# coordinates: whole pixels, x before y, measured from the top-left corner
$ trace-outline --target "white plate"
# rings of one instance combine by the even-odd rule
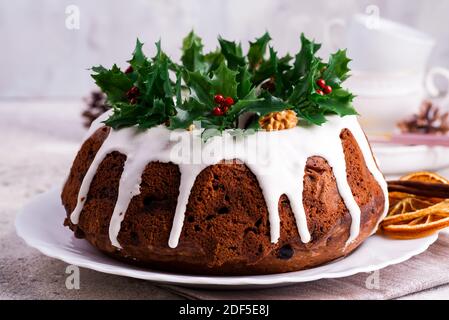
[[[316,280],[324,278],[336,278],[349,276],[361,272],[369,272],[402,262],[426,250],[438,238],[437,234],[424,238],[412,240],[392,240],[375,235],[366,240],[356,251],[347,257],[322,266],[307,270],[280,274],[253,276],[201,276],[169,273],[141,268],[120,262],[106,256],[99,252],[86,241],[75,238],[70,230],[63,226],[65,211],[61,204],[58,190],[54,189],[37,197],[28,204],[18,216],[16,220],[16,228],[18,235],[24,239],[27,244],[39,250],[46,255],[72,264],[102,272],[164,283],[195,287],[220,288],[247,288],[273,287]]]
[[[437,146],[432,147],[423,145],[410,146],[398,145],[372,144],[373,152],[378,162],[381,171],[386,175],[398,175],[418,171],[429,170],[434,171],[449,167],[449,148],[445,147]]]

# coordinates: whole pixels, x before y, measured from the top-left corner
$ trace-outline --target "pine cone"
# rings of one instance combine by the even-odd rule
[[[106,96],[100,91],[93,91],[88,98],[84,99],[86,103],[86,108],[82,114],[84,121],[84,126],[88,128],[95,119],[110,108],[106,103]]]
[[[269,113],[269,114],[260,118],[259,121],[260,126],[267,131],[283,130],[295,127],[297,125],[298,119],[295,112],[291,110],[283,110],[285,111],[275,112]]]
[[[437,106],[433,105],[431,101],[425,100],[422,104],[418,113],[411,116],[401,121],[397,125],[402,133],[423,133],[442,134],[446,134],[449,130],[449,115],[447,112],[442,114]]]

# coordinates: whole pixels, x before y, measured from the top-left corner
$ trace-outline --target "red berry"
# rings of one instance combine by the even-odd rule
[[[317,88],[316,93],[320,95],[324,95],[324,92],[322,90],[318,89]]]
[[[135,98],[131,98],[130,100],[130,104],[136,104],[137,103],[137,99]]]
[[[225,100],[223,96],[219,94],[218,94],[214,96],[214,101],[219,104],[223,104]]]
[[[223,107],[221,108],[223,113],[225,113],[229,110],[229,106],[227,105],[223,105],[225,106],[221,106]]]
[[[138,94],[139,96],[139,89],[136,87],[134,86],[130,89],[129,89],[127,93],[126,92],[127,97],[131,99],[132,98],[137,96]]]
[[[233,105],[234,103],[234,101],[232,97],[226,97],[226,99],[224,101],[224,105],[229,106]]]
[[[133,86],[131,89],[130,88],[132,94],[137,95],[139,94],[139,90],[138,87]]]
[[[323,89],[324,93],[326,94],[330,94],[332,91],[332,87],[328,85],[326,85]]]
[[[218,116],[222,116],[223,114],[223,110],[219,107],[218,106],[214,108],[212,112],[214,114],[212,115]]]
[[[326,85],[326,83],[324,79],[321,78],[317,80],[316,83],[320,88],[324,89]]]
[[[128,74],[133,72],[133,68],[130,64],[130,67],[129,65],[125,71],[125,74]]]

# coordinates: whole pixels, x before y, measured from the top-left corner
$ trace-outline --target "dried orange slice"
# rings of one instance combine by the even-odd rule
[[[400,192],[389,192],[390,203],[389,212],[380,225],[380,232],[387,236],[399,239],[413,239],[427,236],[449,226],[449,199],[442,199],[418,196]],[[425,182],[449,184],[449,180],[435,173],[429,172],[415,172],[399,179],[404,180]]]
[[[426,217],[432,215],[444,217],[449,217],[449,200],[445,200],[437,204],[428,206],[421,209],[406,211],[404,210],[398,214],[394,214],[392,209],[391,214],[385,218],[382,222],[383,226],[394,224],[403,223],[409,223],[416,220],[417,218],[421,218]],[[404,205],[402,208],[406,208]]]
[[[401,180],[418,181],[423,182],[440,183],[449,184],[449,180],[433,172],[422,171],[420,172],[415,172],[404,176],[399,179]]]
[[[398,239],[414,239],[428,236],[440,230],[449,226],[449,217],[434,220],[434,216],[429,216],[425,220],[421,220],[414,223],[407,224],[391,225],[382,228],[382,233],[387,236]]]
[[[384,219],[384,221],[389,217],[393,215],[399,215],[404,214],[408,212],[411,212],[426,208],[427,208],[433,205],[433,203],[429,201],[424,200],[414,197],[407,197],[396,202],[396,204],[390,206],[389,212],[388,213],[387,218]]]

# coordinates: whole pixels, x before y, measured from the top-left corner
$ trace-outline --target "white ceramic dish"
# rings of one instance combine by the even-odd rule
[[[438,238],[436,234],[426,238],[411,240],[392,240],[375,235],[366,240],[356,251],[347,257],[316,268],[295,272],[280,274],[253,276],[197,276],[185,274],[176,274],[136,267],[112,259],[102,254],[84,240],[76,239],[71,231],[62,225],[66,213],[60,202],[59,189],[54,189],[37,197],[28,204],[18,216],[16,220],[16,228],[18,235],[24,239],[27,244],[37,249],[47,256],[59,259],[67,263],[72,264],[102,272],[170,284],[176,284],[184,286],[227,289],[271,287],[280,286],[326,278],[336,278],[349,276],[361,272],[369,272],[402,262],[426,250]]]
[[[373,153],[376,158],[381,171],[386,175],[400,175],[416,171],[424,171],[422,170],[435,171],[449,167],[449,147],[433,146],[432,147],[423,145],[409,146],[400,145],[372,144]]]

